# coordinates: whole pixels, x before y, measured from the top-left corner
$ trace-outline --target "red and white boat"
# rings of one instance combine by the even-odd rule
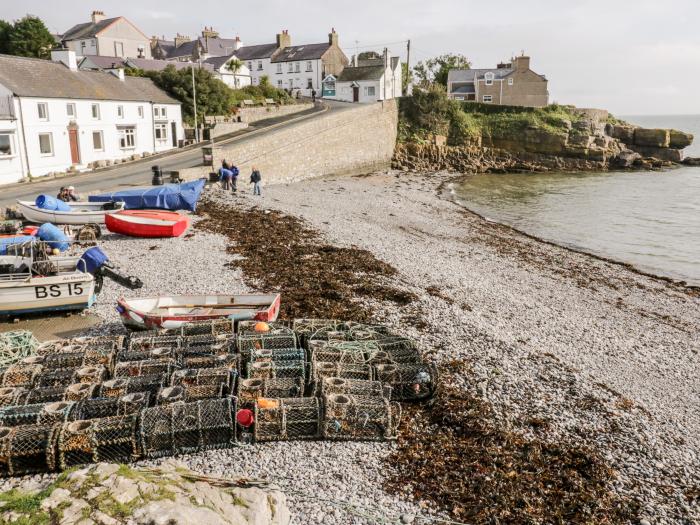
[[[228,318],[236,321],[251,320],[271,322],[276,320],[280,310],[280,294],[262,294],[258,295],[199,295],[150,297],[129,299],[119,298],[117,309],[125,326],[137,329],[176,329],[187,323],[224,318]]]
[[[129,236],[153,238],[158,237],[177,237],[183,234],[189,226],[189,218],[176,212],[157,210],[125,210],[109,215],[105,215],[105,222],[107,229],[111,232]]]

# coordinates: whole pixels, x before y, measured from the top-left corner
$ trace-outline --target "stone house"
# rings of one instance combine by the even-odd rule
[[[549,96],[548,87],[548,82],[545,76],[536,73],[530,69],[530,57],[524,55],[513,58],[510,63],[500,63],[496,69],[479,69],[451,70],[448,75],[448,97],[455,100],[475,101],[500,105],[524,106],[529,107],[542,107],[547,105]]]
[[[92,11],[91,21],[75,25],[61,36],[61,41],[64,47],[73,51],[78,56],[94,55],[101,56],[110,56],[124,58],[151,58],[151,48],[149,38],[145,35],[133,24],[124,17],[107,18],[102,11]]]
[[[399,57],[391,57],[388,49],[384,49],[383,57],[358,61],[354,56],[354,65],[345,67],[338,77],[329,75],[324,81],[324,97],[347,102],[367,103],[397,98],[402,95],[402,76],[401,65]],[[332,81],[335,85],[333,89],[327,88]]]
[[[40,176],[71,169],[80,170],[94,166],[174,149],[184,137],[180,103],[155,86],[150,79],[124,76],[123,69],[108,71],[78,70],[75,52],[69,50],[52,51],[52,61],[0,55],[0,184],[17,182],[27,175]]]

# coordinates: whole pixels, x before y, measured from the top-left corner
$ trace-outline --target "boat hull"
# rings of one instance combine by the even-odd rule
[[[107,229],[111,232],[134,237],[151,238],[177,237],[183,234],[189,226],[189,220],[186,216],[173,212],[153,210],[125,210],[118,213],[106,215],[105,222]]]
[[[117,309],[125,326],[135,329],[175,329],[189,323],[226,318],[236,321],[245,320],[255,320],[269,322],[276,320],[280,310],[280,294],[269,294],[267,295],[208,296],[183,296],[161,297],[138,299],[119,298]],[[217,308],[227,304],[240,306],[229,308]]]
[[[111,210],[106,210],[100,209],[101,203],[74,203],[70,205],[75,209],[71,211],[46,210],[38,208],[34,203],[26,201],[17,201],[18,205],[20,211],[27,221],[40,224],[49,222],[55,224],[63,225],[104,224],[106,215],[115,214],[122,210],[124,205],[123,203],[115,203],[115,209]]]
[[[95,300],[95,285],[93,276],[77,272],[75,274],[41,277],[34,277],[21,281],[8,281],[0,282],[0,316],[9,316],[33,313],[67,310],[82,310],[91,306]]]

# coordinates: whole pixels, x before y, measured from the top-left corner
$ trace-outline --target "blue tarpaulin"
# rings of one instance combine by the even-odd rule
[[[89,196],[89,202],[103,202],[116,201],[125,203],[125,209],[151,209],[184,210],[195,211],[197,202],[204,187],[206,180],[200,179],[195,181],[179,184],[168,184],[161,186],[149,187],[118,191],[113,193]]]

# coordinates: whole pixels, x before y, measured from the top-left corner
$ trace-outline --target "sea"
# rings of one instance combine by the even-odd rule
[[[450,186],[453,198],[463,206],[494,221],[504,223],[525,232],[561,245],[630,264],[642,271],[682,281],[694,286],[700,286],[700,167],[682,167],[659,172],[561,173],[527,174],[481,174],[467,176]],[[700,157],[700,115],[668,116],[625,116],[624,120],[644,127],[677,129],[695,134],[695,143],[684,150],[685,156]]]

